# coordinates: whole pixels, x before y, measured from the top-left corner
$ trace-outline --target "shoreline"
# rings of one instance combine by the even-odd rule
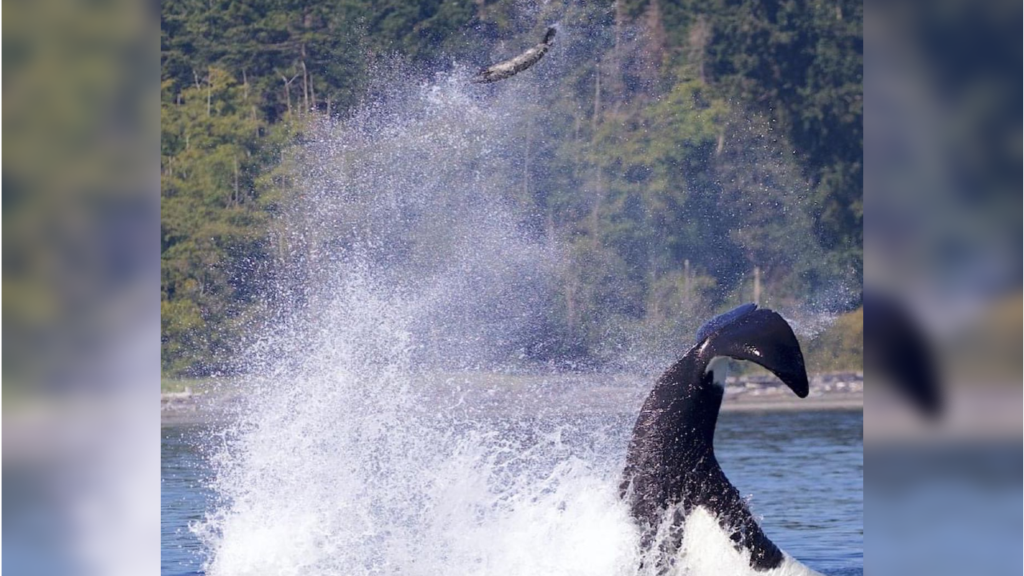
[[[439,410],[445,409],[487,417],[495,415],[551,417],[558,416],[613,415],[636,414],[650,386],[637,386],[636,382],[648,382],[648,378],[627,375],[597,376],[563,375],[528,377],[471,374],[438,378],[427,397],[433,399]],[[773,377],[758,375],[729,378],[721,412],[777,412],[851,410],[863,410],[863,374],[858,371],[816,375],[811,378],[811,390],[808,398],[800,399]],[[224,423],[230,420],[230,414],[237,413],[246,395],[236,386],[226,386],[219,390],[167,392],[161,394],[161,427]]]

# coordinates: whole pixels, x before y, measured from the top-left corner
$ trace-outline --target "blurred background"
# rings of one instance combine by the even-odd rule
[[[4,142],[2,193],[3,225],[3,392],[5,572],[13,574],[155,574],[159,564],[159,142],[158,4],[133,1],[85,2],[48,0],[4,4],[3,59]]]
[[[6,155],[3,176],[4,400],[7,553],[4,567],[18,574],[140,574],[156,572],[159,561],[160,321],[160,112],[159,5],[128,0],[83,3],[46,0],[7,2],[3,28]],[[1009,0],[912,2],[870,2],[864,5],[864,285],[898,303],[919,326],[935,357],[943,402],[937,417],[925,417],[894,390],[869,385],[864,410],[867,562],[872,574],[1015,574],[1020,567],[1021,403],[1021,160],[1020,4]]]
[[[885,381],[892,373],[878,367],[882,357],[900,343],[886,323],[898,314],[913,324],[932,364],[933,412],[916,409],[900,386],[866,386],[864,411],[866,571],[875,574],[1016,574],[1021,568],[1017,547],[1021,539],[1021,440],[1022,196],[1020,3],[1007,1],[869,2],[865,4],[864,256],[866,381]],[[885,300],[883,305],[872,307],[870,294]]]

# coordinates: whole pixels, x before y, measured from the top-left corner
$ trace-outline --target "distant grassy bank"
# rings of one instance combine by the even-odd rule
[[[863,371],[863,307],[854,311],[838,316],[830,326],[810,339],[801,339],[808,371],[812,375]],[[495,373],[436,375],[441,381],[448,377],[467,378],[499,388],[516,388],[532,382],[550,380],[552,374],[518,375]],[[189,390],[195,393],[207,392],[216,385],[232,381],[232,378],[177,378],[164,374],[161,383],[161,393],[179,393]],[[736,366],[742,374],[762,373],[761,369],[748,363]],[[559,374],[559,379],[594,379],[596,374]]]
[[[802,342],[808,373],[815,374],[849,371],[863,371],[863,306],[854,311],[838,316],[831,325],[813,338]]]
[[[161,380],[161,394],[178,394],[188,392],[199,394],[208,392],[213,389],[218,382],[222,382],[222,379],[206,378],[175,378],[164,375]]]

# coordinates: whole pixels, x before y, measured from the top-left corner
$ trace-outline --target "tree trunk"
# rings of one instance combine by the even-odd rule
[[[601,61],[598,60],[595,67],[595,86],[594,109],[592,119],[592,141],[596,141],[597,129],[599,122],[601,106]]]
[[[241,203],[241,198],[239,190],[239,169],[238,165],[237,158],[233,158],[234,180],[234,204],[236,205]]]
[[[663,23],[663,17],[661,12],[659,0],[651,0],[645,14],[647,45],[646,53],[649,60],[647,73],[649,82],[653,85],[658,77],[665,58],[664,58],[667,42],[667,38]]]
[[[759,267],[755,266],[754,271],[754,280],[753,297],[755,305],[760,305],[761,293],[761,271]]]
[[[523,169],[523,196],[522,201],[525,205],[529,202],[530,166],[531,139],[532,125],[532,114],[527,114],[525,134],[525,143]],[[535,93],[534,101],[538,100]]]
[[[598,243],[598,236],[599,210],[603,193],[602,174],[600,156],[598,148],[598,129],[600,117],[601,103],[601,62],[599,59],[596,66],[594,109],[592,123],[592,133],[591,152],[593,156],[595,165],[595,187],[594,191],[595,197],[591,217],[591,222],[592,238],[596,246]]]
[[[699,15],[691,27],[688,34],[688,40],[686,48],[686,53],[687,65],[693,70],[702,83],[707,83],[705,71],[705,53],[711,38],[711,28],[704,15]]]
[[[281,76],[285,86],[287,109],[289,116],[292,111],[290,96],[290,86],[299,75],[294,76],[289,80],[283,75]]]
[[[307,70],[304,60],[301,60],[300,63],[302,69],[303,89],[303,109],[302,113],[304,114],[309,111],[309,94],[307,84],[308,79]],[[304,51],[304,45],[303,47],[303,53]]]
[[[684,259],[683,295],[686,306],[690,306],[691,302],[691,284],[690,263],[689,259]]]
[[[311,74],[309,76],[309,84],[310,94],[311,106],[310,110],[316,110],[317,108],[314,85],[314,80]]]
[[[575,121],[574,132],[574,147],[573,181],[578,181],[579,177],[580,151],[581,147],[580,142],[580,134],[582,118],[581,114],[578,110],[574,112]]]

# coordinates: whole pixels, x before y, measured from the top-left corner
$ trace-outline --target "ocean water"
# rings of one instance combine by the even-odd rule
[[[201,520],[212,500],[212,494],[208,487],[211,471],[207,462],[202,455],[201,439],[205,436],[205,428],[196,426],[164,426],[162,430],[161,455],[161,574],[166,575],[200,574],[204,553],[199,542],[189,529],[190,524]]]
[[[722,413],[716,436],[716,453],[729,479],[747,496],[767,535],[790,555],[811,568],[830,575],[863,575],[863,468],[862,413],[858,411],[821,411],[813,412]],[[603,567],[590,543],[559,536],[572,532],[600,541],[595,552],[627,545],[631,535],[596,529],[594,525],[611,514],[599,495],[614,494],[633,420],[632,415],[561,417],[557,420],[481,418],[466,426],[465,434],[491,433],[519,439],[513,446],[548,445],[553,434],[560,450],[546,450],[547,458],[561,458],[566,463],[585,461],[589,483],[563,472],[561,486],[498,491],[511,498],[529,495],[528,501],[513,505],[530,511],[525,517],[497,522],[476,522],[488,512],[478,510],[476,521],[454,512],[444,516],[448,542],[454,540],[490,561],[502,561],[502,573],[528,551],[572,559],[577,548],[580,567]],[[220,435],[208,426],[172,426],[163,428],[162,459],[162,573],[167,576],[204,574],[212,551],[209,537],[199,537],[211,514],[229,504],[219,500],[213,486]],[[550,480],[559,464],[518,454],[504,462],[509,473],[503,481],[515,484],[517,479],[539,485]],[[342,562],[325,572],[406,574],[388,555],[381,553],[379,566],[366,566],[367,554],[349,572]],[[291,514],[273,528],[293,538],[296,531],[332,530],[332,526],[298,521]],[[295,499],[319,510],[344,507],[341,494],[351,487],[339,485],[339,501],[295,493]],[[455,552],[430,558],[433,572],[459,574],[463,569]],[[298,565],[292,570],[268,563],[268,573],[303,572]],[[381,537],[380,546],[392,549],[403,536]],[[573,512],[573,506],[603,508],[604,512]],[[229,575],[233,570],[222,565],[216,573]],[[545,499],[544,494],[562,491],[556,499]],[[337,555],[341,559],[347,554],[342,543]],[[416,550],[417,542],[398,542]],[[266,550],[249,550],[257,558]],[[338,453],[337,460],[343,464],[347,455]],[[529,542],[539,534],[544,542]],[[551,573],[565,571],[555,565]],[[508,503],[493,501],[495,508]]]

